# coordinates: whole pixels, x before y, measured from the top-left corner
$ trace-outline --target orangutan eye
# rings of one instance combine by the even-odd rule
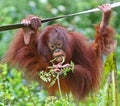
[[[51,43],[48,44],[50,45],[48,45],[50,49],[50,50],[54,50],[55,49],[55,45]]]
[[[51,45],[51,48],[54,49],[56,47],[53,45]]]
[[[62,43],[61,42],[57,44],[57,47],[60,48],[62,47]]]

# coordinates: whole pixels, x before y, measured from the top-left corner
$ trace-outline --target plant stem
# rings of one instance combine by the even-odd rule
[[[113,61],[112,74],[112,81],[113,95],[113,106],[117,106],[117,100],[116,87],[116,74],[115,76],[116,70],[116,63],[115,54],[113,54]]]
[[[58,87],[60,95],[61,99],[62,98],[62,94],[61,90],[59,77],[59,73],[57,73],[57,77]]]
[[[113,94],[113,103],[114,105],[112,106],[117,106],[116,97],[116,90],[115,77],[115,70],[112,70],[112,82]]]

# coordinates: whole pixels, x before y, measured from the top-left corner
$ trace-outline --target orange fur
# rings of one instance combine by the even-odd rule
[[[110,46],[114,45],[114,30],[110,28],[106,28],[101,32],[99,27],[98,25],[96,29],[95,40],[93,43],[88,42],[88,40],[81,34],[77,32],[68,32],[67,29],[62,27],[63,26],[55,25],[51,25],[42,30],[40,33],[36,32],[32,37],[30,43],[31,44],[26,45],[24,44],[23,37],[23,31],[21,28],[18,32],[8,50],[3,60],[11,65],[16,65],[22,69],[26,69],[26,73],[30,75],[30,77],[36,78],[37,76],[38,81],[42,82],[43,83],[43,86],[49,91],[51,95],[55,94],[58,89],[57,81],[52,87],[48,88],[49,83],[46,83],[41,81],[41,80],[38,75],[38,74],[41,70],[48,71],[49,71],[48,66],[50,66],[51,65],[50,60],[52,60],[52,57],[46,45],[47,41],[47,37],[50,32],[56,28],[62,33],[61,37],[62,35],[65,41],[64,48],[67,54],[67,57],[65,63],[70,63],[70,61],[73,61],[75,65],[75,68],[73,72],[72,71],[68,73],[65,77],[61,76],[60,79],[61,89],[63,93],[67,93],[71,92],[75,97],[76,98],[80,99],[84,99],[89,93],[95,90],[99,87],[100,76],[102,68],[102,54],[108,54],[108,49],[111,48]],[[109,53],[112,52],[111,50]]]

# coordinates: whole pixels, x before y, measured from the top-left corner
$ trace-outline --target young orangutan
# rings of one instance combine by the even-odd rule
[[[72,31],[67,31],[67,29],[60,25],[51,25],[44,28],[39,31],[38,29],[41,25],[41,20],[39,17],[35,16],[28,16],[25,20],[24,18],[22,22],[25,26],[27,26],[22,29],[20,29],[15,37],[12,42],[5,56],[4,60],[11,65],[16,65],[20,68],[24,70],[27,74],[31,78],[37,79],[43,86],[44,88],[48,90],[51,95],[55,95],[55,94],[58,90],[58,86],[57,82],[52,86],[49,89],[48,87],[50,83],[46,83],[41,80],[38,74],[39,72],[45,70],[43,71],[49,72],[50,69],[48,67],[52,65],[51,60],[55,59],[53,68],[58,70],[59,72],[61,67],[65,67],[66,63],[69,67],[71,60],[74,64],[74,69],[73,71],[69,71],[66,76],[61,75],[60,77],[60,81],[61,89],[63,93],[67,93],[71,92],[75,98],[80,99],[84,99],[90,92],[94,91],[98,88],[100,80],[100,76],[102,71],[102,66],[103,62],[102,59],[102,55],[107,55],[111,53],[115,48],[116,43],[114,38],[115,32],[113,28],[108,26],[109,21],[111,12],[111,8],[110,4],[102,4],[104,5],[97,7],[103,12],[102,15],[102,20],[100,24],[96,26],[96,31],[95,38],[94,42],[88,42],[88,40],[80,33]],[[61,64],[60,64],[63,60],[64,57],[65,61]]]

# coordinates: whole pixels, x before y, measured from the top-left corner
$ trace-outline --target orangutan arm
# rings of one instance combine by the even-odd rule
[[[111,12],[111,8],[110,4],[105,4],[101,6],[98,7],[102,10],[103,14],[102,16],[102,20],[100,24],[101,25],[96,26],[96,32],[94,46],[93,46],[96,52],[97,56],[101,56],[102,54],[107,55],[113,51],[114,51],[114,50],[116,46],[115,36],[114,38],[115,34],[115,32],[113,28],[109,26],[108,25],[110,18]]]

